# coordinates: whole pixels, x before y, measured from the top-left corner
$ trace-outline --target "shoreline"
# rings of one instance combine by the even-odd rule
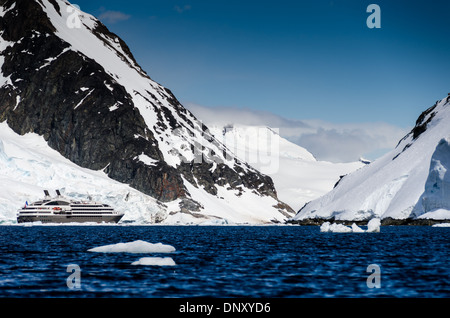
[[[431,226],[437,224],[450,223],[450,219],[441,219],[443,220],[435,219],[420,219],[414,218],[398,219],[394,219],[390,217],[381,219],[381,226]],[[326,219],[318,218],[312,218],[314,219],[294,220],[289,220],[285,223],[296,225],[309,226],[320,226],[326,222],[341,224],[348,226],[350,226],[354,223],[359,226],[365,226],[371,220],[357,220],[359,221],[351,220],[337,220],[333,218]]]

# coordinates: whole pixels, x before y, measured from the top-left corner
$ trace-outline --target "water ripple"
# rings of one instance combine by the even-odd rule
[[[320,233],[319,227],[279,226],[247,227],[243,226],[194,227],[180,226],[128,226],[38,227],[0,226],[0,296],[13,297],[446,297],[450,297],[449,268],[450,229],[426,227],[383,227],[381,233]],[[131,264],[143,257],[164,257],[168,254],[90,253],[89,249],[97,246],[137,240],[173,245],[177,250],[169,255],[175,262],[177,266],[135,266]],[[70,273],[65,270],[69,264],[77,264],[81,269],[81,290],[72,290],[67,287],[67,279]],[[369,264],[377,264],[381,270],[380,288],[368,288],[366,282],[370,274],[366,271]]]

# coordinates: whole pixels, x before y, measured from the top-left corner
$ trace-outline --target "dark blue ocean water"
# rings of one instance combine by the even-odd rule
[[[382,227],[380,233],[320,233],[319,227],[285,226],[31,226],[0,226],[0,297],[151,297],[368,297],[450,297],[450,228],[416,227],[412,226]],[[177,251],[170,254],[95,253],[86,251],[94,247],[122,242],[130,242],[136,240],[173,245]],[[142,257],[170,257],[176,262],[177,266],[136,266],[130,264]],[[67,279],[71,273],[66,271],[69,264],[77,264],[81,270],[79,278],[80,289],[70,289],[67,285]],[[380,267],[379,288],[368,288],[367,281],[370,274],[366,269],[371,263]]]

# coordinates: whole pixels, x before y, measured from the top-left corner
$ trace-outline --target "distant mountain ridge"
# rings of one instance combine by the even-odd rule
[[[293,210],[278,199],[272,180],[238,158],[210,134],[207,127],[182,106],[170,90],[153,81],[137,63],[125,42],[106,28],[99,20],[81,11],[75,11],[69,2],[61,0],[0,0],[0,122],[5,122],[19,135],[31,132],[43,136],[49,146],[79,166],[95,170],[103,170],[110,178],[126,184],[162,202],[172,202],[178,200],[180,212],[203,215],[216,213],[207,209],[207,202],[214,202],[224,197],[221,193],[232,193],[234,198],[222,205],[223,209],[240,210],[239,202],[244,200],[241,196],[245,193],[256,201],[261,198],[260,203],[236,213],[255,213],[255,221],[259,210],[265,210],[258,222],[281,221],[292,215]],[[79,27],[68,24],[74,13],[79,21]]]
[[[248,162],[263,173],[269,175],[274,182],[279,198],[297,210],[307,203],[322,196],[333,189],[334,185],[344,176],[364,166],[367,162],[362,161],[346,163],[334,163],[317,160],[308,150],[281,137],[276,129],[263,126],[252,126],[237,124],[219,125],[210,125],[210,131],[242,160]]]

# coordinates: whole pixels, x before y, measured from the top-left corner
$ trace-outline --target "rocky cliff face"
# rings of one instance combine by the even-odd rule
[[[108,174],[114,179],[131,184],[135,187],[163,201],[173,199],[185,195],[180,176],[174,168],[169,166],[163,161],[163,157],[157,146],[157,141],[134,106],[131,98],[123,87],[111,78],[97,62],[77,52],[70,49],[70,45],[58,37],[53,26],[39,3],[32,1],[5,1],[3,6],[7,11],[1,20],[2,39],[14,44],[3,50],[4,61],[2,71],[4,77],[9,78],[9,83],[0,87],[0,121],[7,120],[9,126],[20,134],[34,132],[44,136],[50,146],[74,162],[81,166],[97,170],[107,168]],[[145,165],[134,158],[142,153],[158,161],[157,169],[147,169]],[[120,109],[112,111],[108,108],[115,104],[120,104]]]
[[[43,136],[50,146],[78,165],[95,170],[103,169],[111,177],[164,202],[185,199],[181,205],[189,211],[199,211],[202,204],[192,199],[185,182],[212,195],[217,195],[219,186],[238,193],[250,192],[259,196],[272,197],[280,207],[272,180],[238,159],[209,133],[207,128],[179,103],[171,91],[154,82],[138,65],[126,44],[95,18],[83,12],[77,12],[80,23],[79,27],[69,28],[68,23],[71,4],[61,0],[0,0],[0,123],[5,121],[18,134],[33,132]],[[279,209],[283,215],[290,210],[288,206]]]

